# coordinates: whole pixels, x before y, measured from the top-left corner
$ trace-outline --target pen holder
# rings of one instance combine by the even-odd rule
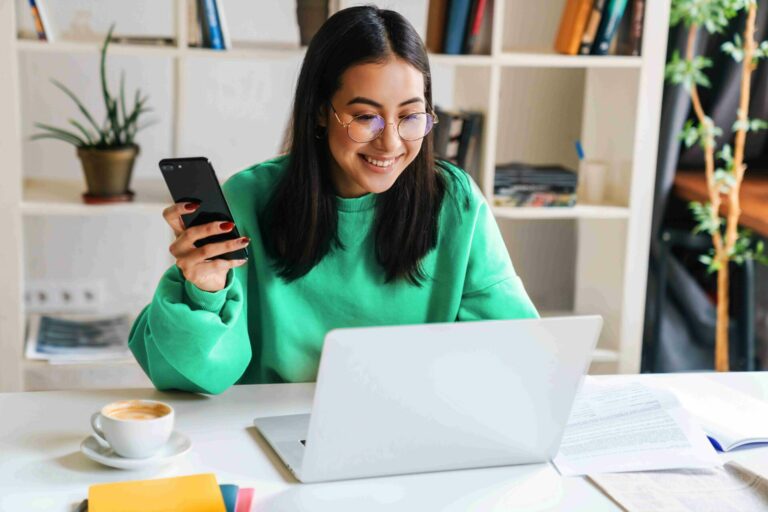
[[[581,199],[588,204],[601,204],[604,199],[608,170],[608,166],[605,161],[597,160],[584,160],[580,163],[579,172],[579,177],[581,193]]]

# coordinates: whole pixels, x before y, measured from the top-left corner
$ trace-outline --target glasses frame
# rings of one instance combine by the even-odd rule
[[[413,112],[408,115],[415,114],[424,114],[432,117],[432,126],[429,131],[423,136],[416,139],[407,139],[403,138],[399,131],[400,123],[407,118],[404,117],[398,120],[397,123],[392,122],[388,122],[383,117],[378,114],[374,114],[376,115],[384,120],[384,126],[374,138],[366,141],[359,141],[351,137],[349,131],[349,127],[357,118],[370,115],[371,114],[362,114],[357,116],[353,116],[351,120],[347,123],[345,123],[340,119],[339,114],[331,102],[329,103],[336,119],[340,125],[344,128],[349,139],[357,143],[366,143],[371,142],[379,138],[384,132],[387,126],[394,125],[396,124],[396,133],[402,140],[410,142],[424,139],[431,132],[435,125],[439,123],[439,120],[437,116],[434,112]]]

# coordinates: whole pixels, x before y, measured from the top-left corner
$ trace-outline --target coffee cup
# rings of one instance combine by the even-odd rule
[[[157,453],[167,442],[173,432],[174,420],[174,409],[169,405],[162,402],[150,400],[125,400],[115,402],[105,405],[102,409],[91,416],[91,423],[97,442],[105,448],[111,448],[116,454],[126,458],[147,458]]]

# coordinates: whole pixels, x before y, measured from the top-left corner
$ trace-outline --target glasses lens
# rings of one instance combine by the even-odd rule
[[[385,121],[380,115],[365,114],[354,118],[348,127],[348,134],[353,141],[360,142],[368,142],[374,140],[381,133],[385,126]]]
[[[431,131],[433,124],[433,119],[431,115],[426,113],[413,113],[415,114],[410,114],[401,119],[398,125],[398,130],[399,134],[402,139],[411,141],[420,139],[424,137]]]

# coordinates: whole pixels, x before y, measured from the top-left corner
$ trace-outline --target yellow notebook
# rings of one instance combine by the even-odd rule
[[[215,474],[199,474],[194,475],[161,479],[112,483],[94,485],[89,488],[88,503],[88,512],[160,512],[173,511],[198,512],[227,512]]]

